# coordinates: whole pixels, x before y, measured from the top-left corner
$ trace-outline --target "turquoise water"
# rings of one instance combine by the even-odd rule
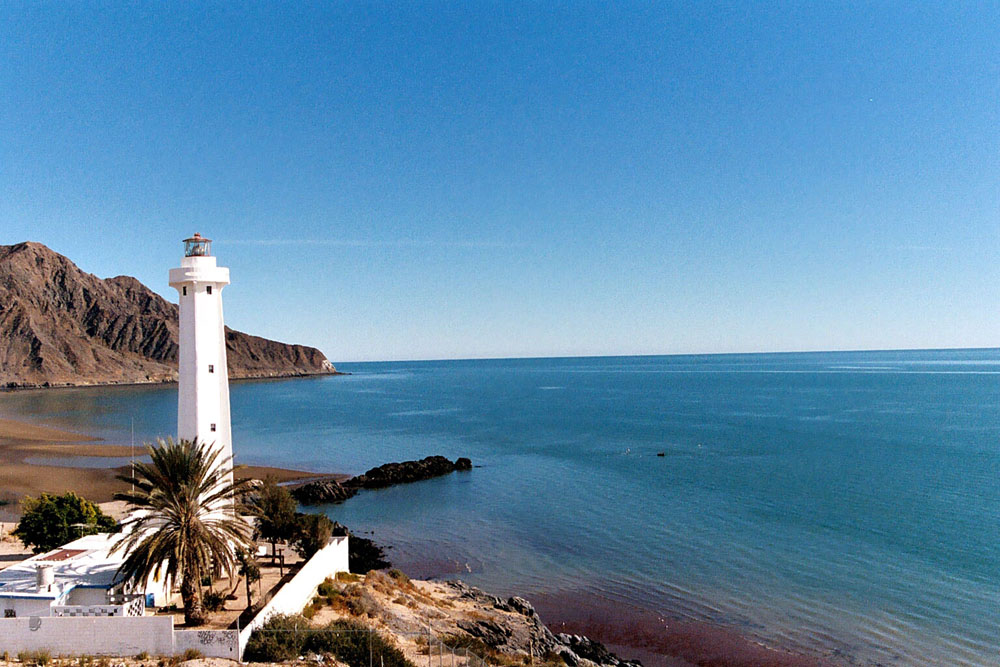
[[[589,593],[606,605],[629,604],[671,616],[716,622],[771,643],[866,663],[911,664],[995,664],[1000,658],[1000,356],[997,350],[937,351],[338,364],[352,376],[233,384],[234,443],[239,461],[355,474],[381,462],[439,454],[470,457],[478,467],[467,473],[361,495],[343,505],[324,508],[329,515],[392,545],[393,560],[422,574],[455,575],[496,592],[536,595]],[[0,396],[0,409],[6,416],[36,419],[127,442],[131,419],[140,440],[173,431],[176,406],[174,386],[23,392]]]

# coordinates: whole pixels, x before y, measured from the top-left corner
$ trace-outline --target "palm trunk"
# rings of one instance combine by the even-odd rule
[[[185,624],[191,626],[203,625],[206,621],[206,615],[202,603],[200,575],[198,573],[199,568],[189,565],[185,569],[181,586],[181,594],[184,606],[184,612]]]

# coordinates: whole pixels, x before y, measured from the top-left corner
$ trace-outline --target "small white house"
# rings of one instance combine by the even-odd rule
[[[144,590],[135,590],[127,584],[118,581],[117,572],[125,557],[123,551],[110,553],[112,547],[123,538],[123,534],[96,534],[80,538],[48,553],[40,554],[0,571],[0,612],[4,618],[67,616],[143,616],[146,604],[159,606],[167,604],[170,592],[165,582],[149,581]]]

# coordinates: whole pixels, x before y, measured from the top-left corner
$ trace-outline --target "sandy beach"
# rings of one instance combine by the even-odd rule
[[[33,496],[43,492],[54,493],[73,491],[90,500],[100,503],[111,501],[114,493],[125,485],[115,476],[126,469],[122,467],[99,467],[99,460],[108,457],[129,457],[133,451],[129,445],[110,444],[86,435],[35,424],[8,419],[0,419],[0,503],[0,519],[8,522],[20,515],[19,500],[25,496]],[[269,476],[284,481],[316,477],[317,473],[265,466],[244,466],[237,471],[238,475],[260,479]],[[96,467],[87,466],[47,465],[38,461],[47,459],[58,460],[67,457],[94,457]],[[136,456],[143,451],[141,447],[135,447]]]

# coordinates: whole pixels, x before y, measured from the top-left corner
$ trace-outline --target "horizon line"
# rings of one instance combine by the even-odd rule
[[[542,355],[516,356],[449,357],[429,358],[346,360],[331,363],[404,363],[427,362],[463,361],[541,360],[546,359],[586,359],[647,357],[732,356],[812,354],[866,352],[923,352],[1000,350],[1000,346],[990,347],[971,347],[861,348],[829,349],[809,349],[766,351],[655,353],[621,354]]]

